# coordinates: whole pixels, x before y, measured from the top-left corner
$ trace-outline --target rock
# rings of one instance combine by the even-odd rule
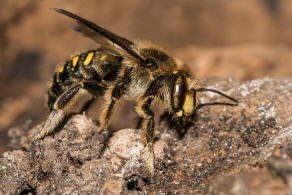
[[[236,107],[218,106],[204,107],[197,112],[194,125],[190,126],[183,137],[179,138],[174,126],[170,125],[166,119],[156,125],[154,148],[156,157],[154,178],[151,178],[140,160],[140,152],[143,147],[140,138],[140,131],[133,129],[125,129],[114,132],[108,132],[98,133],[99,127],[85,115],[76,115],[70,119],[62,129],[47,137],[43,140],[30,143],[30,137],[39,131],[40,125],[27,131],[27,127],[12,128],[9,134],[13,139],[11,143],[15,149],[4,153],[0,159],[0,189],[3,194],[35,193],[40,194],[122,193],[126,194],[135,191],[161,193],[173,193],[254,194],[279,194],[292,193],[292,107],[292,77],[286,78],[266,78],[243,83],[237,82],[231,79],[207,79],[200,82],[201,86],[207,86],[224,92],[239,100],[240,104]],[[222,100],[218,95],[207,93],[200,97],[200,102],[208,102]]]

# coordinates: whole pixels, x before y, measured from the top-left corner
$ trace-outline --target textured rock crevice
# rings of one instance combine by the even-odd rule
[[[292,77],[278,79],[266,78],[243,83],[236,82],[231,79],[210,79],[200,82],[202,86],[206,86],[223,91],[239,100],[240,104],[236,107],[219,106],[205,107],[198,111],[194,124],[186,132],[181,139],[166,119],[156,124],[154,150],[156,155],[155,174],[152,180],[140,161],[140,152],[143,148],[140,138],[140,131],[133,129],[122,129],[112,134],[108,132],[98,133],[99,128],[97,124],[84,115],[76,115],[59,131],[43,140],[30,143],[30,137],[39,131],[40,125],[31,129],[29,123],[21,127],[10,129],[9,134],[12,139],[11,145],[15,150],[5,152],[0,159],[0,188],[2,193],[20,193],[29,192],[42,194],[53,193],[69,194],[87,192],[95,193],[112,192],[117,193],[121,192],[126,193],[136,191],[148,192],[215,193],[228,193],[232,194],[241,193],[292,193],[292,178],[291,174],[292,166],[292,118],[292,99]],[[200,102],[206,102],[220,100],[219,96],[209,93],[201,95]]]

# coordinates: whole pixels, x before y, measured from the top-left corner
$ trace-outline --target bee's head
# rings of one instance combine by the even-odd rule
[[[196,88],[196,83],[186,72],[182,71],[174,71],[172,80],[171,84],[170,97],[171,107],[173,112],[174,112],[178,122],[183,123],[190,122],[195,113],[196,109],[197,109],[198,101],[197,93],[194,89]]]
[[[238,106],[238,101],[231,97],[226,95],[219,91],[212,89],[201,88],[197,88],[195,80],[189,76],[186,72],[182,71],[174,71],[173,74],[170,93],[170,99],[172,111],[175,113],[176,118],[179,123],[185,124],[192,121],[193,118],[197,109],[199,109],[204,106],[215,105],[219,105]],[[198,99],[198,95],[202,92],[206,91],[216,93],[234,102],[235,103],[217,102],[199,104]]]

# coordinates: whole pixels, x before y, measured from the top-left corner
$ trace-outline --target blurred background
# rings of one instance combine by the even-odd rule
[[[8,149],[9,138],[6,133],[8,129],[17,126],[26,125],[32,127],[45,120],[48,113],[45,103],[45,98],[48,81],[52,78],[56,65],[62,63],[74,52],[97,47],[95,43],[72,30],[73,21],[48,9],[53,7],[66,9],[86,18],[114,32],[131,40],[148,40],[165,48],[188,65],[192,72],[198,79],[215,76],[224,77],[230,76],[239,81],[251,80],[267,76],[280,77],[292,75],[292,0],[203,0],[163,0],[157,1],[151,0],[89,0],[85,1],[77,0],[66,1],[56,0],[45,0],[41,1],[29,0],[0,0],[0,117],[0,153]],[[116,128],[121,128],[125,125],[115,121]],[[123,107],[117,110],[123,113]],[[98,111],[91,109],[91,114]],[[134,116],[129,116],[130,122]]]

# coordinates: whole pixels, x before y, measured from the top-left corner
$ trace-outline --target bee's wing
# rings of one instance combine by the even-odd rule
[[[74,30],[75,30],[83,34],[83,35],[92,39],[102,46],[106,46],[111,48],[114,50],[119,49],[120,51],[119,52],[127,53],[141,62],[145,60],[133,50],[136,48],[134,43],[107,30],[93,23],[68,11],[62,9],[52,8],[57,12],[63,14],[76,20],[77,23],[75,27],[74,25]]]

